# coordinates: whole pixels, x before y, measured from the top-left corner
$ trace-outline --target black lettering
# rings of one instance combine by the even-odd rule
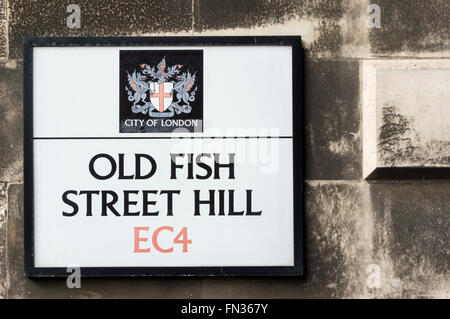
[[[224,216],[225,214],[225,190],[218,190],[219,194],[219,211],[218,215],[220,216]]]
[[[231,216],[239,216],[244,214],[244,211],[234,211],[234,190],[229,190],[229,210],[228,215]]]
[[[135,154],[135,155],[136,174],[135,179],[147,179],[151,177],[155,174],[157,168],[157,164],[153,157],[150,156],[146,154]],[[150,163],[151,165],[151,169],[149,173],[145,175],[141,175],[141,158],[147,159]]]
[[[170,154],[171,156],[171,179],[177,179],[176,174],[176,169],[178,168],[182,168],[185,166],[182,164],[176,164],[176,158],[179,157],[184,157],[185,154],[181,154],[181,153],[179,154]]]
[[[132,179],[134,178],[134,174],[130,175],[125,175],[124,170],[125,161],[124,160],[124,154],[122,153],[123,154],[118,154],[119,158],[119,174],[118,179]]]
[[[102,212],[101,216],[107,216],[107,210],[109,209],[114,215],[119,216],[121,215],[117,212],[117,211],[114,206],[117,202],[118,200],[118,196],[114,191],[106,190],[102,192]],[[112,200],[108,202],[107,198],[108,194],[112,196]]]
[[[209,199],[207,200],[200,200],[200,190],[194,190],[195,200],[195,209],[194,216],[200,216],[200,205],[203,204],[209,205],[209,215],[215,215],[215,210],[214,195],[215,191],[213,190],[209,190]]]
[[[135,206],[137,203],[137,201],[130,201],[129,195],[132,194],[137,194],[140,192],[136,190],[125,190],[123,191],[124,195],[124,209],[123,216],[139,216],[140,212],[130,212],[130,206]]]
[[[196,162],[198,166],[206,171],[206,174],[202,176],[203,175],[196,174],[196,178],[199,179],[208,179],[212,174],[212,168],[207,164],[201,161],[202,157],[206,157],[211,158],[211,154],[203,153],[200,154],[196,156]]]
[[[71,217],[76,215],[79,210],[78,205],[74,202],[68,199],[68,195],[71,194],[77,195],[77,191],[71,190],[67,190],[69,191],[64,192],[62,196],[62,199],[64,203],[72,207],[73,208],[73,212],[72,213],[64,212],[64,211],[62,212],[63,216],[66,216]]]
[[[234,172],[234,168],[235,154],[233,153],[228,154],[229,156],[229,164],[219,163],[220,159],[220,154],[218,153],[214,153],[214,179],[220,179],[220,175],[219,172],[220,168],[229,168],[229,175],[228,179],[235,179]]]
[[[261,215],[262,211],[257,211],[253,212],[252,209],[252,190],[246,190],[246,204],[247,210],[246,215],[253,216],[257,216]]]
[[[80,191],[79,194],[80,195],[86,194],[86,216],[92,216],[92,195],[95,194],[97,195],[101,192],[97,191]]]
[[[191,153],[192,154],[188,154],[188,174],[187,179],[193,179],[193,154]]]
[[[159,193],[162,194],[167,194],[167,216],[173,216],[173,194],[179,194],[182,192],[179,190],[163,190]]]
[[[95,155],[90,161],[89,164],[89,170],[91,175],[95,178],[101,180],[105,180],[110,178],[115,174],[117,167],[117,165],[114,159],[114,158],[107,154],[103,153]],[[97,173],[94,168],[94,164],[97,159],[102,157],[107,159],[110,163],[111,165],[111,169],[108,175],[102,176],[98,174]]]
[[[148,199],[148,195],[151,194],[156,194],[159,192],[155,190],[144,190],[143,193],[143,212],[142,216],[157,216],[159,213],[159,211],[154,212],[150,212],[148,209],[148,206],[151,205],[155,205],[156,203],[156,201],[151,201]]]

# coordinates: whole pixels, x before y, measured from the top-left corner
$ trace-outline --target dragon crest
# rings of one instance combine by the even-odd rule
[[[155,67],[147,64],[139,64],[140,70],[134,70],[132,74],[127,73],[128,79],[128,84],[125,88],[128,95],[128,100],[133,103],[131,107],[132,112],[147,114],[151,117],[171,117],[175,114],[186,113],[190,113],[192,109],[190,103],[194,102],[197,89],[195,85],[196,79],[196,72],[192,73],[188,70],[182,72],[183,65],[178,64],[167,67],[165,56]],[[172,99],[175,96],[177,100]]]

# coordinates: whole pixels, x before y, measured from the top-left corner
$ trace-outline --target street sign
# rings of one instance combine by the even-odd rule
[[[303,275],[303,187],[301,76],[301,43],[299,37],[141,37],[137,38],[25,38],[24,43],[24,111],[25,245],[25,271],[28,276],[68,276],[67,267],[80,267],[82,276],[253,275]]]

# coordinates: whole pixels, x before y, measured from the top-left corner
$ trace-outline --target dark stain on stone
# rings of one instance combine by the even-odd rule
[[[43,1],[15,0],[9,2],[10,11],[9,22],[10,58],[21,58],[21,45],[23,36],[112,36],[140,34],[154,32],[170,32],[190,30],[192,26],[192,2],[188,0],[165,1],[153,0],[142,1],[136,0],[124,0],[118,1],[104,0],[88,1],[90,0]],[[67,5],[73,3],[79,4],[81,11],[81,29],[71,29],[67,27],[66,20],[70,13],[66,13]]]
[[[387,251],[393,264],[394,278],[399,279],[403,284],[401,295],[405,298],[422,296],[427,297],[433,296],[434,292],[442,293],[449,288],[450,253],[448,247],[450,240],[450,224],[448,216],[450,209],[450,184],[447,182],[437,183],[418,182],[406,184],[390,183],[370,184],[371,197],[376,216],[377,231],[374,240],[376,251]],[[387,271],[385,267],[382,271]],[[438,295],[434,297],[444,297]]]
[[[7,183],[0,183],[0,299],[7,298],[6,281],[6,248],[6,216],[7,212],[6,208],[7,202]]]
[[[355,296],[363,294],[364,285],[361,285],[360,279],[364,277],[364,266],[365,258],[371,254],[370,237],[370,225],[364,216],[368,216],[366,212],[362,212],[362,200],[359,184],[333,184],[321,183],[313,185],[307,185],[305,196],[307,253],[308,269],[308,284],[313,284],[323,288],[323,297],[344,297]]]
[[[359,65],[357,61],[341,61],[305,60],[304,84],[305,142],[306,179],[311,180],[317,179],[322,180],[357,179],[361,178],[360,137],[359,82]]]
[[[411,166],[444,165],[450,164],[450,141],[432,140],[424,144],[420,143],[420,134],[414,129],[413,118],[409,119],[398,112],[397,108],[393,105],[386,105],[382,110],[382,124],[379,134],[378,150],[380,158],[386,166],[407,165]]]
[[[225,0],[221,1],[209,0],[195,0],[196,21],[195,25],[196,31],[201,31],[209,29],[242,28],[248,28],[266,25],[276,23],[282,23],[295,17],[310,17],[319,19],[336,21],[342,17],[344,10],[341,3],[321,0],[294,1],[286,0]]]
[[[196,12],[199,14],[195,17],[195,27],[196,31],[201,31],[209,29],[241,28],[254,27],[274,23],[281,23],[303,12],[304,8],[304,3],[299,1],[280,1],[258,0],[224,0],[220,1],[210,0],[197,0],[195,3]]]
[[[19,280],[24,277],[23,268],[23,189],[21,184],[9,185],[8,192],[7,236],[7,273],[8,278],[6,282],[9,282],[8,295],[11,298],[17,298],[21,296],[25,297],[24,295],[15,293],[18,291],[24,292],[24,288],[23,280]]]
[[[309,54],[313,54],[317,52],[321,52],[328,51],[333,54],[339,53],[342,46],[343,41],[343,37],[341,31],[340,26],[334,22],[329,22],[321,22],[321,26],[319,30],[320,35],[318,39],[314,41],[308,46],[307,50]]]
[[[308,18],[319,22],[319,29],[320,37],[307,48],[307,54],[318,52],[329,52],[333,54],[339,53],[343,43],[339,21],[345,12],[345,8],[341,2],[318,0],[297,1],[283,0],[272,1],[270,0],[227,0],[220,1],[210,0],[196,0],[194,5],[195,19],[195,31],[215,30],[239,28],[250,28],[271,25],[269,24],[283,23],[294,18]],[[298,31],[301,36],[302,31],[300,28]]]
[[[406,158],[411,158],[415,148],[412,144],[412,137],[405,135],[411,132],[411,123],[406,117],[398,113],[396,106],[385,106],[382,110],[382,125],[380,128],[378,148],[380,156],[386,165],[393,166]]]
[[[450,43],[450,2],[447,0],[430,0],[426,1],[420,0],[375,0],[371,2],[380,6],[381,12],[381,28],[372,28],[369,34],[369,39],[372,51],[379,54],[397,52],[405,50],[414,52],[429,51],[448,50]]]
[[[7,9],[6,0],[0,0],[0,58],[2,57],[6,57],[7,53],[7,27],[6,23],[7,19]]]
[[[14,69],[10,69],[0,66],[0,137],[0,181],[18,181],[22,180],[22,145],[23,125],[22,121],[23,117],[22,96],[22,72],[21,68]]]
[[[323,0],[313,0],[301,1],[279,0],[275,1],[267,0],[226,0],[222,1],[206,0],[195,0],[194,5],[188,0],[182,0],[163,2],[156,0],[142,1],[132,0],[120,1],[102,0],[96,1],[80,0],[75,2],[81,7],[81,29],[71,29],[66,26],[66,19],[70,14],[66,12],[67,5],[74,2],[70,0],[51,2],[17,0],[9,2],[9,56],[14,59],[21,57],[22,36],[126,36],[144,34],[156,32],[197,31],[242,28],[249,28],[285,22],[293,18],[305,18],[319,22],[319,26],[317,31],[321,36],[309,46],[307,53],[322,53],[339,54],[343,43],[339,21],[343,16],[345,8],[342,3]]]

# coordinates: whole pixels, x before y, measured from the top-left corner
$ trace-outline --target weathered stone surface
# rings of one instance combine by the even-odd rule
[[[378,297],[435,297],[448,298],[450,294],[449,234],[450,186],[449,181],[368,183],[361,181],[361,159],[360,138],[370,136],[360,130],[359,83],[359,60],[342,61],[341,57],[368,57],[371,53],[384,56],[407,55],[449,57],[449,2],[444,0],[414,1],[370,1],[382,7],[381,28],[368,30],[366,25],[368,1],[350,0],[335,2],[321,0],[293,1],[243,0],[212,1],[204,0],[168,2],[110,1],[78,1],[82,9],[81,29],[69,29],[66,24],[68,0],[56,3],[47,1],[0,0],[0,58],[4,58],[9,48],[11,59],[21,58],[21,40],[24,35],[49,36],[91,36],[188,34],[201,35],[302,35],[308,58],[304,68],[305,148],[307,185],[305,190],[306,274],[304,278],[83,278],[81,289],[67,289],[65,279],[29,280],[23,274],[23,208],[22,161],[22,69],[10,60],[0,71],[0,297],[161,298],[213,298]],[[387,167],[391,165],[418,165],[435,168],[449,165],[448,93],[448,60],[440,59],[436,67],[428,67],[425,75],[408,67],[405,72],[397,69],[378,74],[380,80],[362,94],[363,100],[372,93],[381,92],[373,99],[381,104],[379,110],[362,123],[375,123],[374,140],[375,159]],[[382,147],[387,147],[393,152],[378,152],[379,129],[383,126],[383,104],[392,103],[385,112],[387,122],[400,137],[401,143],[390,143],[393,130],[384,130]],[[379,269],[379,286],[369,286],[369,269]],[[6,36],[6,3],[9,4],[9,40]],[[312,60],[312,58],[331,57],[336,60]],[[410,66],[428,62],[415,60]]]
[[[339,20],[343,13],[343,9],[340,4],[332,3],[325,1],[316,1],[315,5],[308,1],[296,2],[283,0],[276,2],[265,0],[252,0],[248,1],[240,0],[227,0],[218,2],[211,0],[200,0],[195,2],[195,11],[196,15],[195,26],[197,30],[206,29],[214,29],[241,28],[259,26],[267,24],[285,22],[293,17],[307,15],[318,17],[328,18],[332,20]]]
[[[448,245],[450,224],[446,216],[449,210],[450,201],[446,197],[450,189],[450,183],[431,184],[427,183],[400,184],[396,183],[370,184],[363,182],[307,182],[305,197],[306,221],[306,274],[304,278],[216,278],[203,280],[203,296],[233,298],[430,298],[436,297],[445,298],[450,294],[449,255]]]
[[[447,104],[450,99],[450,60],[402,60],[398,61],[376,60],[364,63],[364,86],[363,90],[364,100],[364,164],[365,176],[371,174],[374,169],[388,167],[398,168],[409,167],[431,168],[436,167],[450,167],[450,111]]]
[[[359,96],[359,62],[347,61],[340,61],[306,60],[304,72],[304,87],[305,141],[306,179],[315,180],[359,179],[361,175],[360,144],[360,119]]]
[[[360,56],[368,52],[368,31],[366,27],[366,1],[356,1],[352,0],[341,2],[333,2],[322,0],[292,1],[288,0],[277,1],[263,0],[253,0],[249,1],[237,0],[216,1],[212,0],[194,0],[194,31],[202,34],[213,35],[302,35],[307,54],[313,56]]]
[[[450,98],[450,69],[426,69],[422,70],[385,70],[377,74],[377,111],[382,113],[376,117],[381,118],[378,139],[379,162],[384,166],[433,166],[450,165],[450,110],[447,105]]]
[[[16,184],[14,185],[10,185],[8,189],[8,195],[7,234],[7,280],[6,278],[8,293],[8,297],[13,298],[21,297],[21,295],[16,292],[23,291],[23,297],[25,297],[25,288],[24,281],[20,279],[23,277],[23,206],[23,184]]]
[[[7,34],[7,7],[6,0],[0,0],[0,59],[2,58],[6,58],[7,56],[7,41],[8,43]]]
[[[324,297],[357,297],[368,296],[365,271],[367,265],[372,264],[372,237],[374,223],[370,209],[364,209],[365,201],[364,193],[365,185],[357,182],[351,183],[310,182],[306,188],[305,199],[306,220],[305,224],[306,232],[307,266],[306,270],[308,276],[307,285],[320,287]]]
[[[6,282],[6,273],[7,275],[6,268],[6,225],[7,203],[7,183],[0,183],[0,299],[7,297]]]
[[[22,81],[22,72],[21,68],[15,67],[10,69],[0,65],[0,181],[13,181],[17,182],[22,180],[22,142],[23,132]]]
[[[381,10],[381,28],[372,28],[369,35],[371,50],[373,53],[382,55],[402,53],[419,54],[425,54],[431,52],[443,52],[447,57],[450,47],[450,2],[446,0],[431,0],[427,1],[417,0],[372,0],[369,2],[379,5]]]
[[[143,2],[136,0],[116,1],[106,0],[94,1],[84,0],[76,1],[81,10],[81,28],[68,29],[66,19],[71,14],[66,12],[68,4],[76,2],[69,0],[55,2],[51,1],[38,1],[16,0],[9,2],[9,38],[10,58],[21,58],[21,45],[23,36],[104,36],[133,35],[182,31],[192,29],[192,2],[187,0],[165,1],[152,0]]]
[[[309,182],[305,194],[307,242],[307,274],[305,286],[326,287],[333,290],[333,297],[424,298],[448,298],[450,291],[450,263],[448,243],[450,242],[450,223],[447,215],[450,208],[450,183],[446,182],[381,183],[369,184],[362,182]],[[371,269],[379,269],[379,285],[373,286]]]
[[[448,298],[450,294],[450,252],[449,248],[450,236],[450,222],[448,216],[450,209],[450,182],[430,182],[399,183],[378,183],[370,185],[370,197],[375,214],[375,226],[374,249],[376,253],[373,262],[380,265],[385,285],[381,287],[384,297],[396,297],[409,298],[413,297],[438,298]]]
[[[215,35],[302,35],[307,54],[313,56],[363,56],[369,53],[368,32],[366,25],[367,11],[367,1],[349,0],[342,2],[333,2],[322,0],[312,0],[297,2],[286,0],[281,1],[257,0],[247,1],[237,0],[219,1],[201,0],[189,1],[185,0],[163,4],[158,1],[143,4],[136,0],[122,1],[91,1],[83,0],[77,2],[81,9],[81,29],[69,29],[66,24],[66,20],[70,13],[66,12],[67,5],[72,2],[68,0],[57,3],[18,0],[9,2],[9,46],[10,58],[21,58],[21,40],[23,36],[76,36],[161,35],[178,33],[184,35],[194,34]]]

